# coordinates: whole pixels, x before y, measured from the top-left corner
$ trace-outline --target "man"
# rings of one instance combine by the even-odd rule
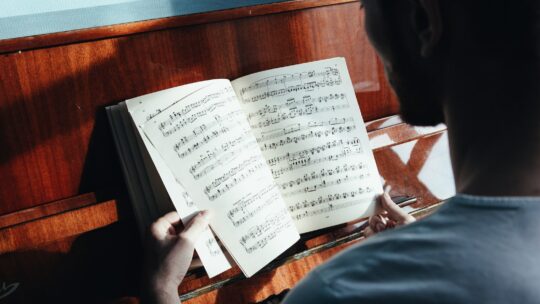
[[[419,125],[447,124],[457,196],[451,199],[434,214],[424,220],[377,235],[357,246],[353,246],[314,270],[286,296],[286,303],[540,303],[540,156],[540,0],[364,0],[367,31],[385,66],[388,78],[400,100],[402,117],[409,123]],[[177,302],[176,288],[186,271],[193,252],[192,244],[198,232],[204,228],[205,215],[201,214],[180,236],[164,234],[172,225],[162,218],[151,228],[164,253],[164,258],[150,277],[156,299],[162,303]],[[385,196],[380,200],[385,212],[370,219],[372,233],[394,225],[412,221]],[[178,221],[177,216],[169,215],[169,222]]]

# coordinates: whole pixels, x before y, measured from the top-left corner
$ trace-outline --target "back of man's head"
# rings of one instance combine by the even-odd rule
[[[530,113],[540,109],[540,86],[538,82],[540,71],[540,0],[364,0],[366,15],[366,27],[372,41],[382,58],[389,78],[400,100],[402,116],[411,124],[428,125],[444,122],[450,107],[459,108],[462,113],[468,113],[472,116],[483,112],[504,112],[518,115],[526,109]],[[508,104],[501,104],[505,97]]]

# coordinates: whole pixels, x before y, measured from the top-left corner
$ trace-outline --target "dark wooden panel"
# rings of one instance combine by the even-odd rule
[[[30,208],[0,216],[0,229],[27,222],[62,213],[67,212],[96,203],[96,199],[94,193],[85,194],[62,200],[53,202],[35,207]]]
[[[225,10],[215,11],[165,18],[107,26],[106,26],[48,34],[18,38],[0,40],[0,54],[12,52],[60,45],[129,35],[189,25],[208,23],[269,14],[337,4],[353,2],[358,2],[358,0],[291,0],[291,1],[258,5]]]
[[[118,215],[116,207],[116,201],[108,201],[84,208],[76,209],[63,213],[41,218],[27,222],[4,228],[0,230],[0,254],[15,251],[25,250],[56,241],[65,238],[77,235],[109,225],[118,221]]]
[[[363,15],[357,2],[342,4],[177,28],[168,30],[8,54],[0,57],[0,173],[0,215],[86,192],[95,192],[99,201],[116,198],[123,188],[122,176],[119,172],[115,150],[103,111],[103,107],[132,97],[183,84],[213,78],[233,78],[265,69],[336,56],[345,56],[364,117],[369,120],[396,113],[397,106],[386,83],[380,66],[363,30]]]

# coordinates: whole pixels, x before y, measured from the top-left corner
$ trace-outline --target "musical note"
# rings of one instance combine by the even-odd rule
[[[306,95],[299,99],[293,98],[295,97],[288,98],[284,104],[276,105],[264,105],[264,107],[254,112],[248,114],[248,120],[252,121],[251,120],[259,116],[263,117],[267,114],[279,113],[277,112],[285,108],[289,109],[295,107],[306,105],[312,105],[315,103],[325,103],[332,102],[335,100],[345,100],[345,94],[332,93],[328,95],[317,97],[313,97],[310,95]]]
[[[365,173],[361,173],[352,176],[346,175],[343,177],[338,177],[334,179],[329,179],[328,182],[325,178],[319,183],[313,185],[307,186],[301,189],[285,192],[283,193],[283,197],[288,197],[303,193],[315,192],[315,191],[336,185],[353,181],[361,180],[370,176],[369,172]]]
[[[218,255],[222,254],[221,248],[220,247],[216,239],[212,237],[205,240],[205,246],[206,246],[208,251],[211,256],[218,256]]]
[[[353,200],[355,201],[350,201],[338,204],[334,203],[330,203],[325,207],[313,210],[306,210],[298,214],[293,214],[293,219],[300,220],[333,212],[337,210],[348,208],[361,204],[366,202],[363,200]],[[371,192],[371,187],[369,192],[366,189],[366,194]]]
[[[224,126],[216,130],[211,131],[206,134],[197,137],[199,139],[194,143],[192,144],[184,150],[180,151],[182,147],[183,147],[192,140],[195,139],[197,135],[190,136],[186,136],[180,137],[178,141],[174,143],[173,149],[177,154],[178,157],[182,159],[194,152],[204,147],[205,145],[210,143],[217,138],[229,133],[234,129],[243,126],[243,122],[236,122],[228,125],[229,126]],[[243,132],[248,132],[250,131],[244,128]],[[205,130],[207,128],[200,128]]]
[[[289,229],[293,226],[292,221],[288,220],[289,216],[286,209],[282,209],[276,213],[267,217],[264,222],[261,223],[250,228],[247,233],[240,237],[239,242],[248,254],[251,254],[256,251],[262,249],[272,240],[281,233],[287,229]]]
[[[347,146],[355,146],[359,144],[360,140],[356,137],[350,140],[346,140],[340,139],[326,142],[325,144],[317,145],[313,147],[295,152],[292,153],[288,152],[282,155],[281,155],[266,159],[269,166],[274,166],[278,164],[283,161],[287,161],[293,159],[305,158],[310,155],[313,155],[325,152],[326,150],[346,145]],[[363,150],[357,150],[359,154]]]
[[[334,105],[322,107],[308,105],[302,108],[297,107],[289,109],[289,111],[285,113],[278,113],[273,117],[269,117],[256,123],[250,124],[250,126],[252,129],[268,127],[268,126],[277,124],[289,120],[299,117],[311,115],[318,113],[333,112],[349,108],[349,104],[344,104],[340,105]]]
[[[287,172],[292,171],[297,168],[310,166],[322,163],[340,160],[344,158],[348,155],[352,153],[361,154],[363,150],[351,150],[347,147],[342,149],[340,153],[331,154],[315,158],[312,158],[309,156],[300,157],[292,159],[289,159],[289,163],[288,166],[277,169],[271,168],[272,175],[276,178],[278,178],[283,174]]]
[[[204,192],[210,201],[213,201],[232,189],[237,185],[251,176],[261,168],[263,168],[265,164],[264,160],[259,155],[255,155],[250,158],[243,161],[212,181],[211,183],[204,187]]]
[[[174,148],[177,153],[184,146],[190,142],[194,139],[199,137],[204,132],[210,132],[215,133],[214,128],[219,128],[223,132],[228,132],[232,128],[242,126],[245,122],[237,120],[240,115],[241,117],[243,113],[239,110],[228,113],[225,119],[218,115],[214,117],[215,120],[209,123],[205,123],[195,126],[192,130],[191,134],[182,136],[178,140],[175,144]],[[165,131],[160,129],[163,137],[167,137],[179,131],[184,129],[183,127],[175,126]],[[210,140],[208,139],[203,143],[206,143]]]
[[[324,121],[308,121],[305,123],[296,123],[282,128],[266,130],[260,132],[260,136],[256,138],[258,142],[261,143],[290,134],[320,127],[324,127],[331,126],[322,131],[322,129],[316,132],[312,132],[312,134],[316,134],[328,136],[329,134],[334,135],[343,131],[349,132],[357,128],[354,124],[347,124],[345,128],[334,127],[338,125],[349,123],[354,121],[354,118],[350,117],[344,118],[332,118],[328,120]]]
[[[205,155],[201,155],[201,159],[190,167],[189,171],[195,179],[199,179],[215,169],[219,166],[223,165],[233,160],[237,157],[240,157],[236,150],[230,150],[239,146],[239,149],[248,149],[257,147],[257,143],[255,139],[242,135],[221,145],[221,151],[216,147],[211,151],[207,150]],[[211,162],[208,166],[204,166]],[[197,171],[202,168],[200,172]]]
[[[356,164],[347,164],[339,165],[329,169],[323,168],[317,171],[312,171],[303,175],[302,177],[284,182],[285,183],[280,184],[281,189],[284,190],[295,187],[296,186],[300,186],[307,182],[314,181],[323,180],[324,178],[331,177],[337,175],[352,173],[367,168],[363,162],[360,162]]]
[[[267,207],[271,206],[273,202],[278,198],[279,192],[275,191],[275,185],[271,185],[254,194],[249,194],[244,198],[238,201],[234,204],[234,208],[232,208],[227,212],[227,216],[235,227],[237,227],[245,223]],[[262,200],[262,203],[256,204]],[[264,197],[269,196],[266,198]]]
[[[353,198],[371,192],[371,187],[360,187],[356,190],[344,192],[328,194],[325,196],[320,196],[314,200],[305,200],[289,206],[288,208],[290,212],[294,212],[299,210],[312,208],[320,205],[336,203],[335,201],[344,200],[350,197]]]
[[[240,97],[244,103],[251,102],[255,102],[269,98],[286,94],[295,93],[302,91],[308,92],[316,89],[338,85],[342,83],[340,72],[336,67],[326,67],[321,71],[309,71],[298,73],[267,77],[256,81],[245,87],[240,90]],[[257,94],[258,91],[264,91],[261,93]],[[287,83],[294,83],[290,85]]]
[[[183,197],[185,201],[186,207],[190,208],[194,206],[194,202],[187,192],[183,191],[185,192],[182,192],[182,197]]]

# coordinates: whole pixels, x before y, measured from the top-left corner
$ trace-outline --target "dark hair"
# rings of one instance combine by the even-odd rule
[[[487,47],[495,48],[494,51],[511,51],[508,54],[523,56],[528,59],[532,56],[540,60],[540,0],[463,0],[457,1],[454,0],[450,1],[444,1],[449,5],[456,5],[465,6],[466,10],[460,9],[461,13],[465,11],[468,13],[464,17],[467,24],[471,25],[470,33],[476,41],[483,44]]]

